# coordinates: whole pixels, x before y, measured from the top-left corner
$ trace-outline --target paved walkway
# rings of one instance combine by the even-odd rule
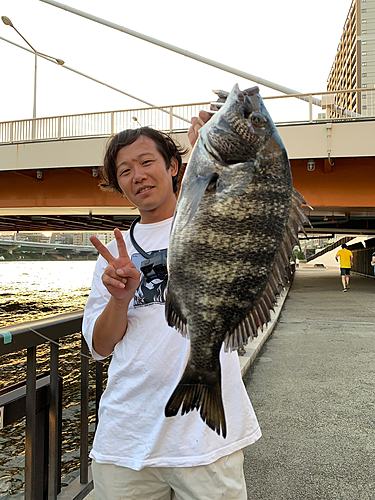
[[[302,268],[298,270],[272,335],[268,340],[245,375],[244,380],[263,432],[263,437],[255,444],[245,449],[245,468],[249,500],[375,500],[375,279],[352,275],[350,291],[343,293],[338,269]]]

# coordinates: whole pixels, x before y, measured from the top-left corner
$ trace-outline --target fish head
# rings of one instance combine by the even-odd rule
[[[285,149],[280,137],[259,93],[259,87],[254,87],[241,91],[236,83],[227,97],[225,103],[221,108],[205,125],[200,131],[200,136],[206,150],[218,161],[223,164],[233,164],[252,160],[256,161],[258,156],[267,157],[281,154]]]

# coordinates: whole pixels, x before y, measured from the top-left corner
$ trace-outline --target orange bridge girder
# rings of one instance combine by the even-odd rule
[[[98,188],[98,178],[92,176],[92,168],[81,168],[42,169],[42,179],[37,179],[37,170],[9,171],[0,172],[0,196],[2,208],[63,207],[131,207],[130,203],[118,193],[110,194]],[[307,160],[291,160],[294,187],[304,196],[306,201],[314,208],[327,208],[336,207],[345,213],[365,209],[371,213],[375,211],[375,158],[336,158],[331,166],[327,159],[316,159],[314,171],[307,170]]]

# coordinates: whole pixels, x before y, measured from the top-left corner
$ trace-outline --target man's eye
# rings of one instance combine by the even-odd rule
[[[147,165],[152,163],[152,160],[145,160],[143,163],[143,165]]]
[[[125,175],[128,173],[129,173],[130,169],[124,169],[124,170],[120,172],[120,176]]]

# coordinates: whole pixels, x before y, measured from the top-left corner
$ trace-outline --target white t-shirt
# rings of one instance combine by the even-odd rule
[[[165,406],[183,373],[189,356],[189,340],[185,338],[175,329],[168,326],[165,317],[165,284],[158,279],[149,284],[142,280],[135,297],[130,304],[128,312],[128,328],[122,340],[115,346],[108,372],[108,383],[100,401],[99,422],[90,456],[100,463],[107,463],[139,470],[144,467],[179,467],[205,465],[251,444],[260,438],[261,432],[253,409],[243,384],[237,352],[227,353],[222,349],[220,355],[222,374],[222,391],[227,427],[227,438],[221,437],[204,423],[196,409],[182,416],[180,412],[174,417],[164,417]],[[103,359],[92,349],[92,335],[95,322],[111,297],[100,279],[108,262],[99,257],[94,274],[91,292],[86,305],[83,323],[83,334],[95,359]],[[136,242],[147,252],[162,250],[168,247],[172,218],[153,224],[136,224],[134,234]],[[128,252],[135,264],[142,260],[130,241],[128,231],[124,236]],[[112,255],[118,256],[116,240],[107,245]]]

